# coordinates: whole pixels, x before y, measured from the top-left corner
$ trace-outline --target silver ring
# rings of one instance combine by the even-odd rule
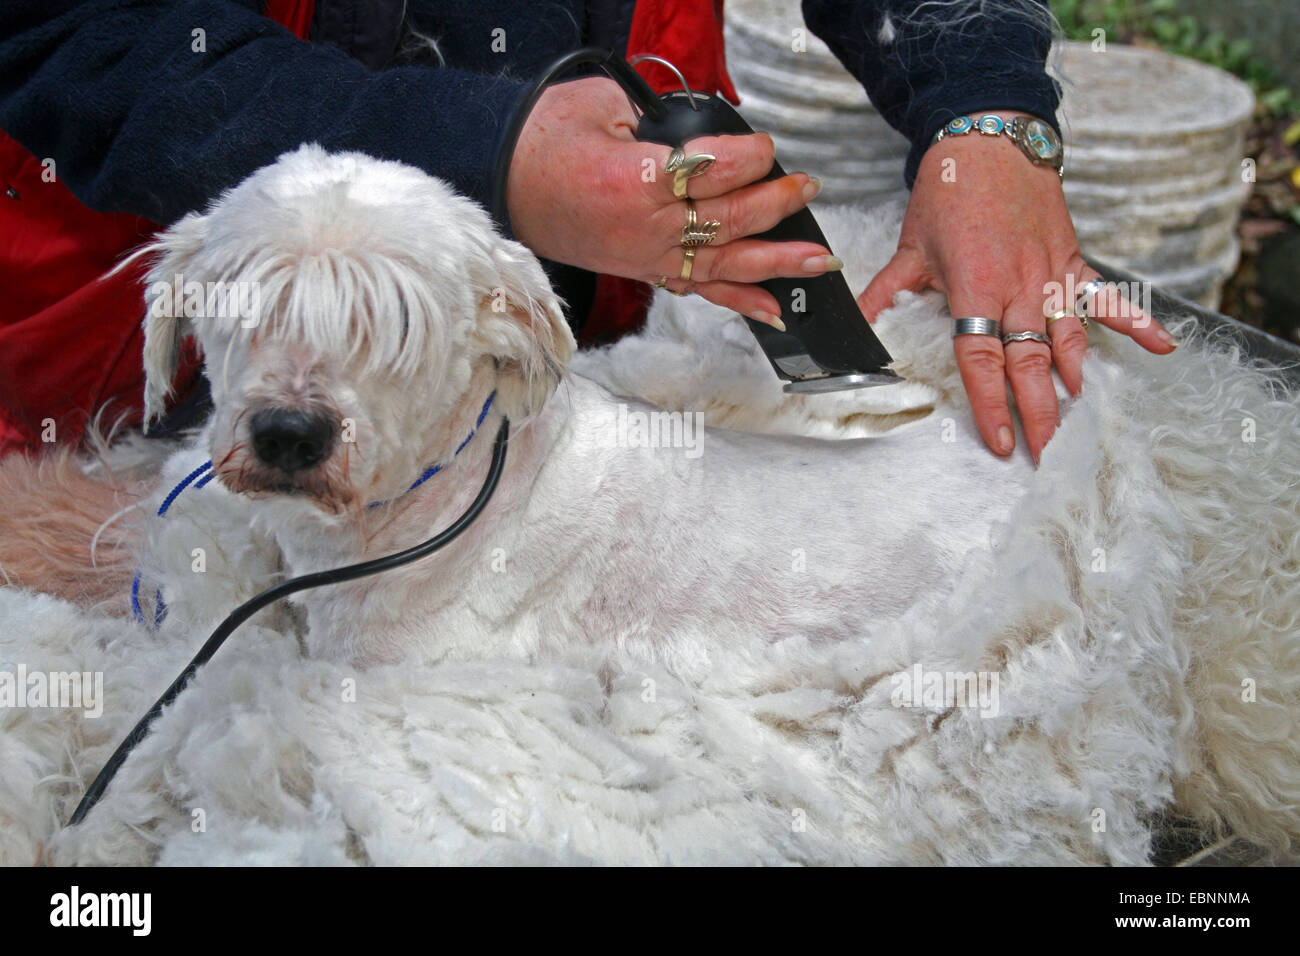
[[[1010,344],[1015,342],[1032,341],[1050,345],[1050,340],[1046,334],[1040,332],[1030,331],[1023,331],[1021,332],[1009,333],[1002,336],[1002,341],[1004,345]]]
[[[1086,314],[1084,311],[1084,300],[1089,299],[1109,284],[1100,278],[1095,278],[1085,283],[1077,289],[1076,296],[1076,310],[1081,318],[1086,318]]]
[[[960,335],[987,335],[999,337],[1001,333],[1001,326],[999,321],[983,317],[963,317],[955,319],[953,339]]]

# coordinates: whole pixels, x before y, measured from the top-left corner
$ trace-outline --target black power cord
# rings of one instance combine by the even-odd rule
[[[69,821],[68,826],[78,825],[96,804],[133,749],[142,741],[164,708],[175,700],[188,684],[199,668],[209,660],[236,629],[262,608],[299,591],[352,580],[382,572],[420,559],[443,547],[462,533],[478,517],[495,490],[504,466],[509,436],[509,420],[503,417],[495,438],[489,471],[477,496],[464,513],[449,527],[421,544],[400,552],[337,569],[307,574],[285,581],[262,592],[233,611],[216,629],[188,665],[121,743],[87,790]]]

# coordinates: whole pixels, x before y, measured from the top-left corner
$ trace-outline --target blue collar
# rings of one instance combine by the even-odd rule
[[[474,427],[466,438],[457,448],[453,456],[457,456],[472,439],[483,423],[492,405],[495,395],[495,390],[488,397],[477,419]],[[441,471],[448,465],[430,466],[403,494],[404,495],[415,489]],[[384,501],[372,502],[367,507],[371,509],[384,505],[395,499],[389,499]]]
[[[207,485],[215,475],[212,462],[208,461],[181,480],[165,498],[157,512],[157,517],[163,517],[179,495],[192,485],[197,490]],[[492,405],[495,395],[495,391],[488,396],[474,427],[466,438],[457,448],[453,456],[457,456],[467,446],[484,422]],[[145,623],[139,600],[140,574],[137,570],[133,580],[130,599],[135,621]],[[443,464],[430,467],[404,491],[401,497],[418,487],[448,466]],[[156,601],[154,627],[158,627],[166,614],[166,607],[159,590],[156,594]],[[389,499],[370,503],[366,508],[371,509],[387,504],[396,499]]]

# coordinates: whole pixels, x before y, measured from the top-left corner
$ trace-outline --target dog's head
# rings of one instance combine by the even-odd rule
[[[165,231],[150,247],[157,257],[150,271],[145,325],[146,419],[152,422],[163,410],[183,339],[193,333],[203,351],[215,403],[211,452],[217,477],[238,493],[304,495],[326,511],[335,512],[398,495],[431,463],[448,461],[463,438],[466,409],[479,412],[486,384],[496,392],[495,406],[519,424],[535,415],[557,387],[575,344],[546,276],[531,251],[500,236],[484,209],[418,169],[354,153],[332,154],[310,144],[284,156],[225,194],[201,214],[190,214]]]

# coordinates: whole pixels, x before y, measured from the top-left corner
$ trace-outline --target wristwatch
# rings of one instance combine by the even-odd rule
[[[971,116],[958,116],[943,126],[933,138],[932,144],[950,136],[964,135],[976,131],[983,135],[995,136],[1002,135],[1009,137],[1034,164],[1054,168],[1063,179],[1063,144],[1052,127],[1044,121],[1035,117],[1018,116],[1006,121],[995,115],[984,115],[976,119]]]

